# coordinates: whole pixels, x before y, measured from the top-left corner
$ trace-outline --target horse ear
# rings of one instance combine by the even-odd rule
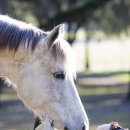
[[[54,42],[59,36],[60,35],[62,34],[63,30],[63,25],[61,24],[57,26],[49,33],[47,42],[48,46],[48,48],[50,48]]]

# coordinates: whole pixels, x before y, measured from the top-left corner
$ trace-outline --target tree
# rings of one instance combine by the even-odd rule
[[[43,29],[47,30],[51,29],[58,24],[63,23],[67,23],[68,25],[68,30],[69,32],[73,32],[73,35],[69,35],[69,37],[70,41],[74,41],[76,32],[80,27],[84,27],[87,33],[89,31],[93,32],[99,30],[103,31],[108,35],[118,34],[123,31],[129,32],[128,31],[130,23],[130,11],[129,13],[130,1],[128,0],[76,0],[54,0],[56,1],[50,0],[25,0],[19,1],[15,0],[9,1],[11,0],[1,0],[0,8],[0,12],[6,14],[8,14],[17,18],[21,19],[25,21],[31,22],[38,25],[41,28],[45,28]],[[93,34],[94,33],[90,33],[89,37],[91,38]]]
[[[51,29],[58,24],[65,23],[67,23],[68,27],[68,33],[70,33],[73,35],[68,35],[68,39],[70,42],[71,45],[75,39],[76,33],[78,29],[82,26],[86,27],[86,24],[89,22],[93,15],[94,11],[95,11],[99,8],[100,8],[108,2],[112,1],[110,0],[81,0],[83,1],[75,0],[60,0],[62,1],[57,0],[53,1],[54,0],[36,0],[38,1],[32,0],[27,0],[19,1],[15,0],[11,1],[7,0],[2,0],[3,2],[1,5],[3,4],[7,6],[6,10],[2,9],[1,8],[2,12],[5,12],[14,16],[20,19],[25,19],[23,20],[29,21],[27,17],[31,18],[36,19],[38,24],[40,28],[44,28],[46,30]]]

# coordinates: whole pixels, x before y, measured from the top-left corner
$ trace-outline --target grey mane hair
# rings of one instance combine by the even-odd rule
[[[1,76],[0,79],[3,84],[4,85],[12,88],[16,88],[15,84],[10,81],[9,78],[5,77],[6,76]]]
[[[31,47],[32,52],[33,51],[38,43],[38,42],[41,38],[46,37],[47,34],[41,30],[34,26],[30,24],[27,24],[27,23],[16,20],[9,17],[8,16],[0,15],[0,50],[6,49],[7,48],[12,51],[16,52],[21,44],[25,49],[25,47],[26,45],[27,49]]]

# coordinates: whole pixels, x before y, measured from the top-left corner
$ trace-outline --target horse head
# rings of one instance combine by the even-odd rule
[[[19,72],[18,85],[17,90],[19,94],[19,95],[23,101],[35,114],[37,116],[43,121],[46,117],[49,122],[53,122],[54,129],[55,128],[61,130],[88,130],[89,126],[88,119],[82,104],[74,83],[74,79],[76,75],[75,72],[74,58],[72,49],[69,44],[65,41],[63,37],[64,37],[63,25],[60,25],[55,27],[52,31],[46,33],[46,37],[42,38],[41,39],[35,48],[33,52],[26,58],[24,60],[20,68]]]

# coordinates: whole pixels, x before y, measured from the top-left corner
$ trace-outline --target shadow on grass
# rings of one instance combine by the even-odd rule
[[[114,71],[116,72],[111,72],[97,73],[86,73],[82,72],[84,73],[79,73],[77,74],[77,78],[102,78],[105,77],[103,78],[107,77],[116,76],[124,74],[129,74],[129,71],[116,71],[118,72]]]

